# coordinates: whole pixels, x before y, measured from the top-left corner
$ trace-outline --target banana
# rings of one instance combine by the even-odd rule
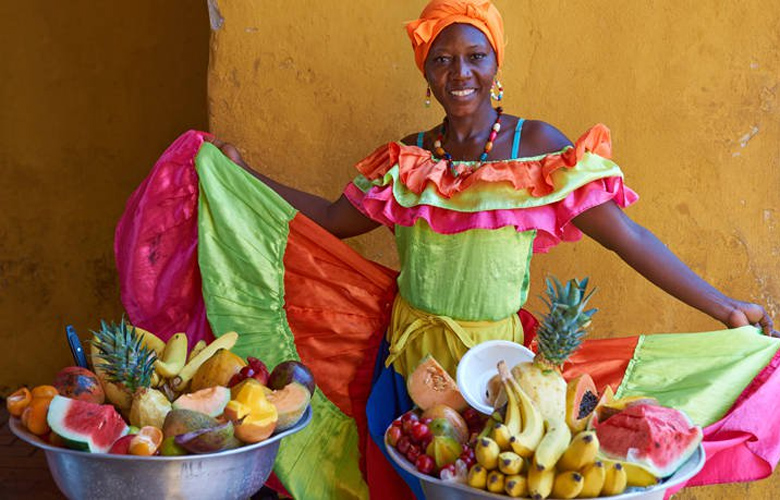
[[[156,371],[152,371],[150,378],[150,385],[152,388],[156,388],[161,384],[164,379],[162,379]]]
[[[471,487],[484,490],[487,485],[487,479],[488,471],[482,466],[478,464],[474,464],[471,468],[468,473],[467,480],[467,484]]]
[[[162,358],[156,360],[154,364],[155,370],[161,377],[170,379],[178,375],[186,363],[188,342],[187,337],[185,333],[176,333],[168,340],[163,353]]]
[[[541,414],[533,402],[512,376],[509,377],[508,382],[517,398],[521,410],[523,427],[521,432],[513,436],[510,440],[510,445],[513,451],[522,457],[529,458],[533,455],[544,434],[544,423]]]
[[[214,340],[189,361],[186,364],[172,381],[173,389],[181,391],[185,388],[200,366],[221,348],[230,349],[233,347],[238,339],[238,334],[235,332],[227,332]]]
[[[569,445],[571,440],[571,432],[567,424],[563,421],[547,421],[547,431],[536,449],[534,456],[534,460],[538,467],[546,469],[553,469]]]
[[[490,438],[484,437],[477,441],[475,449],[475,456],[477,463],[489,470],[497,469],[498,464],[498,457],[501,451],[497,443]]]
[[[600,496],[620,495],[625,489],[627,485],[626,469],[618,462],[613,462],[609,464],[605,464],[605,477],[604,484],[600,493]]]
[[[490,436],[497,444],[502,451],[506,451],[511,449],[510,444],[511,435],[508,426],[500,423],[496,423]]]
[[[167,343],[154,334],[148,331],[135,326],[133,326],[137,335],[141,337],[141,345],[149,349],[153,350],[158,358],[162,357]]]
[[[551,493],[555,477],[555,470],[552,468],[540,468],[534,461],[529,467],[527,479],[528,485],[528,493],[536,500],[547,498]]]
[[[586,465],[595,461],[599,448],[599,443],[595,431],[592,430],[588,431],[582,431],[573,437],[570,444],[557,463],[557,469],[564,471],[574,471],[582,469]]]
[[[196,343],[190,351],[189,355],[188,356],[188,362],[190,361],[205,348],[207,344],[205,340],[201,339]]]
[[[556,475],[553,486],[552,492],[552,496],[557,499],[571,499],[576,497],[581,493],[584,484],[582,475],[576,471],[565,471]]]
[[[505,482],[505,476],[500,471],[494,470],[489,472],[487,478],[487,483],[486,487],[488,491],[495,493],[500,493],[504,492]]]
[[[628,462],[620,462],[626,472],[627,480],[627,486],[646,487],[654,485],[658,483],[659,479],[654,475],[643,467],[637,464]]]
[[[516,498],[528,496],[528,486],[527,477],[520,475],[510,475],[505,478],[505,491],[508,496]]]
[[[522,427],[522,419],[521,410],[516,392],[509,381],[513,378],[509,369],[502,359],[497,366],[506,395],[507,400],[506,409],[506,414],[504,422],[508,432],[507,445],[509,437],[520,434]]]
[[[498,455],[498,467],[501,472],[506,475],[516,475],[522,472],[525,464],[523,458],[511,451],[504,451]]]
[[[583,486],[581,491],[578,496],[580,498],[595,498],[599,496],[604,484],[606,469],[602,461],[596,461],[588,465],[587,465],[580,471],[583,477]]]
[[[501,422],[501,416],[494,412],[494,415],[487,419],[487,421],[481,432],[477,435],[477,441],[484,437],[491,437],[493,430],[497,424]]]

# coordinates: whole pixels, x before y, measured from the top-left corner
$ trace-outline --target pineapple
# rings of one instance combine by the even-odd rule
[[[118,324],[101,321],[101,330],[92,332],[93,336],[91,343],[91,351],[93,367],[103,384],[107,399],[119,409],[122,414],[127,415],[130,410],[134,395],[138,389],[150,387],[156,353],[151,349],[143,346],[143,338],[124,319]]]
[[[595,289],[586,294],[588,278],[579,281],[572,279],[564,287],[555,277],[547,279],[546,298],[542,297],[549,310],[548,314],[543,315],[537,330],[538,352],[533,361],[520,363],[512,369],[512,373],[522,388],[534,402],[546,421],[555,422],[564,422],[566,417],[566,400],[567,384],[561,374],[560,367],[580,345],[596,309],[584,310]]]

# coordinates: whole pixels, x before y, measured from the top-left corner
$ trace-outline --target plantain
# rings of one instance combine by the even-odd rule
[[[581,493],[584,484],[582,475],[576,471],[565,471],[556,475],[553,486],[552,492],[552,496],[557,499],[571,499],[576,497]]]
[[[177,376],[184,366],[187,358],[188,339],[185,333],[176,333],[167,342],[161,359],[157,359],[154,364],[155,371],[162,377],[169,379]]]
[[[603,462],[597,460],[591,464],[587,465],[580,471],[583,477],[583,487],[578,496],[580,498],[595,498],[599,496],[604,484],[606,469]]]
[[[571,442],[557,463],[557,469],[564,471],[576,471],[595,461],[599,448],[599,442],[594,430],[580,432],[572,438]]]
[[[566,450],[570,443],[571,439],[571,431],[564,421],[555,421],[553,422],[547,422],[547,431],[536,449],[534,456],[534,460],[537,466],[547,469],[553,469],[556,464]]]
[[[238,334],[235,332],[227,332],[214,340],[189,361],[186,364],[172,381],[173,389],[181,392],[185,388],[201,365],[221,348],[230,349],[233,347],[238,339]]]

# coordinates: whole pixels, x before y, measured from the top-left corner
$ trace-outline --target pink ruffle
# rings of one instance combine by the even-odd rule
[[[544,253],[562,241],[577,241],[583,234],[570,222],[574,217],[593,207],[612,200],[621,207],[626,207],[638,200],[638,195],[624,184],[622,177],[609,177],[588,183],[577,189],[559,202],[530,208],[502,209],[469,213],[455,211],[429,205],[422,205],[406,208],[397,203],[392,192],[392,185],[373,188],[364,193],[352,183],[347,185],[344,194],[357,209],[373,220],[390,227],[394,225],[411,226],[419,219],[424,219],[433,231],[442,234],[453,234],[472,229],[496,229],[507,226],[514,226],[518,231],[537,230],[537,236],[534,242],[534,253]]]
[[[206,312],[201,290],[201,277],[198,265],[198,225],[197,212],[199,191],[198,178],[194,163],[195,157],[203,142],[204,132],[189,131],[181,136],[162,154],[149,175],[130,197],[115,232],[114,250],[120,283],[121,300],[132,324],[153,332],[165,341],[177,332],[186,332],[190,346],[202,339],[209,341],[214,338],[206,317]]]

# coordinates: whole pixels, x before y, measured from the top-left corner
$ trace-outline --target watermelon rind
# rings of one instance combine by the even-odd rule
[[[115,441],[129,432],[129,428],[117,411],[112,405],[99,405],[94,403],[67,398],[59,395],[52,399],[47,416],[47,421],[52,431],[61,437],[68,448],[95,453],[107,453]]]

